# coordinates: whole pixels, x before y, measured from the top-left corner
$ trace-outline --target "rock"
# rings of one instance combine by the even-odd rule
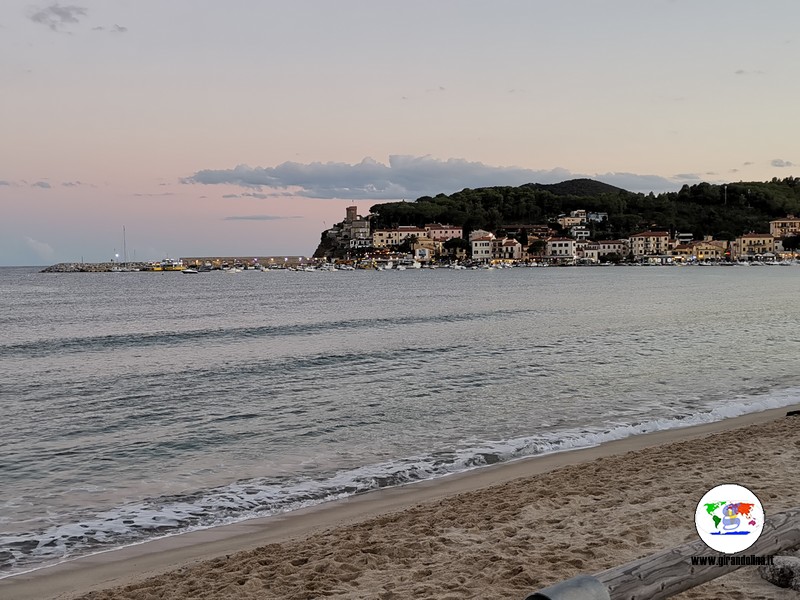
[[[800,558],[789,556],[774,556],[774,564],[759,566],[758,569],[760,576],[765,580],[781,588],[790,588],[794,590],[800,591]]]

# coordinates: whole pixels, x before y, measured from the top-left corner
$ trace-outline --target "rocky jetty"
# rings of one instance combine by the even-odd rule
[[[138,270],[141,271],[151,269],[150,263],[139,262],[122,265],[116,262],[104,262],[102,263],[60,263],[47,267],[40,272],[45,273],[74,273],[97,272],[112,272],[121,270],[134,271]]]

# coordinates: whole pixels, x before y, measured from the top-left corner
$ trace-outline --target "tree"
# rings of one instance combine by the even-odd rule
[[[544,252],[547,246],[547,242],[545,240],[537,239],[532,242],[528,248],[528,253],[536,255],[540,255],[544,254]]]
[[[397,250],[401,252],[410,253],[413,251],[413,245],[417,242],[418,238],[416,235],[409,235],[397,246]]]
[[[784,238],[782,243],[784,250],[789,251],[796,252],[800,247],[800,235],[795,235]]]
[[[471,243],[466,239],[460,237],[458,238],[452,238],[447,240],[443,243],[443,247],[450,255],[457,254],[460,249],[469,254],[471,250]]]

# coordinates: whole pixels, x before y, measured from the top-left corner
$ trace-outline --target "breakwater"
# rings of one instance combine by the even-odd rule
[[[79,263],[59,263],[42,269],[41,273],[70,273],[93,272],[139,271],[144,270],[152,270],[152,264],[144,262],[133,262],[122,265],[116,262],[88,263],[81,262]]]

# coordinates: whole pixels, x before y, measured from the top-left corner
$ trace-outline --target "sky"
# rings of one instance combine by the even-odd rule
[[[0,266],[106,261],[125,250],[132,261],[203,255],[312,255],[323,230],[344,219],[346,206],[356,205],[364,216],[374,204],[485,186],[553,183],[586,176],[636,192],[663,192],[700,182],[761,181],[798,175],[800,160],[800,75],[800,3],[793,0],[241,0],[67,0],[63,2],[4,0],[0,3]]]

